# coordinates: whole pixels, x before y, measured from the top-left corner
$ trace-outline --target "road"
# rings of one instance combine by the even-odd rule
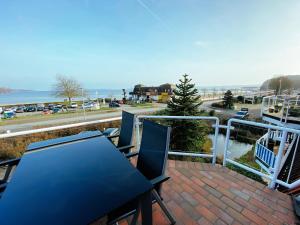
[[[155,107],[149,108],[141,108],[137,107],[123,106],[119,108],[114,112],[99,112],[99,114],[94,114],[96,113],[91,114],[87,113],[85,118],[83,115],[75,116],[71,114],[67,117],[46,119],[41,121],[35,121],[13,124],[9,124],[0,126],[0,133],[5,133],[8,131],[12,132],[28,130],[36,128],[67,124],[76,123],[86,121],[98,120],[101,119],[117,117],[121,116],[121,111],[124,110],[137,114],[150,113],[163,109],[167,106],[164,104],[155,104]],[[256,118],[260,117],[260,110],[261,104],[256,105],[248,104],[236,104],[236,110],[219,109],[215,109],[211,107],[212,102],[217,102],[220,100],[211,100],[209,101],[205,101],[200,107],[201,110],[209,111],[213,109],[218,113],[224,114],[230,116],[232,116],[243,107],[249,108],[249,113],[251,117]]]
[[[51,126],[67,124],[83,122],[84,121],[90,121],[108,118],[112,118],[121,116],[122,110],[124,110],[137,114],[149,113],[153,112],[158,111],[165,108],[167,106],[164,104],[155,104],[155,107],[149,108],[141,108],[137,107],[123,106],[117,109],[117,111],[113,112],[102,112],[98,114],[93,114],[89,115],[88,112],[84,118],[84,115],[74,117],[70,113],[70,117],[61,118],[57,118],[49,120],[28,122],[26,123],[12,124],[0,126],[0,133],[6,133],[7,131],[12,132],[28,130],[33,129],[37,127],[47,127]]]

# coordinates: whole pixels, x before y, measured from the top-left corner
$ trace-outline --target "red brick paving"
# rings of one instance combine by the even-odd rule
[[[219,165],[214,166],[209,164],[169,160],[167,174],[172,178],[164,184],[162,195],[169,209],[173,213],[178,225],[211,224],[270,224],[297,224],[298,221],[294,214],[292,204],[291,197],[287,195],[277,191],[270,190],[264,185]],[[153,225],[168,225],[169,222],[158,206],[154,204],[153,211]],[[127,225],[127,221],[122,221],[119,225]]]

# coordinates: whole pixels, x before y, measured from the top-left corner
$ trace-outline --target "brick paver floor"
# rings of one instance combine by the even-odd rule
[[[264,185],[251,179],[219,165],[214,166],[210,164],[169,160],[168,165],[167,174],[172,178],[164,183],[162,195],[169,209],[173,214],[176,219],[178,225],[211,224],[275,224],[298,224],[297,219],[293,212],[292,201],[290,196],[277,191],[270,190]],[[166,225],[170,223],[157,205],[155,204],[153,208],[153,225]],[[127,221],[122,221],[119,225],[127,225]]]

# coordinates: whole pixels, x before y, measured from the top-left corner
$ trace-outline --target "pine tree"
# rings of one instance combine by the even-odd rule
[[[232,92],[229,90],[228,89],[225,93],[223,98],[224,102],[224,106],[229,109],[232,109],[234,105],[234,101]]]
[[[172,120],[171,124],[172,128],[171,149],[178,150],[198,151],[204,143],[206,139],[207,129],[207,125],[197,120]],[[195,84],[191,83],[192,79],[189,79],[188,75],[184,74],[182,79],[179,80],[179,84],[176,84],[176,88],[172,97],[167,106],[167,114],[173,116],[197,116],[200,114],[199,107],[201,105],[200,98],[198,94],[198,90],[195,88]]]

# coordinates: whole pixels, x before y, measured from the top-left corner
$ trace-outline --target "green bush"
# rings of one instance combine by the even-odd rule
[[[99,124],[83,126],[65,129],[53,131],[38,133],[20,136],[2,139],[0,143],[0,160],[4,160],[16,158],[21,157],[25,150],[27,146],[31,143],[50,139],[62,137],[77,134],[83,131],[102,130],[109,127],[120,127],[120,121],[111,121],[113,122],[99,123]]]
[[[209,112],[209,116],[215,116],[216,113],[215,110],[210,110]]]

